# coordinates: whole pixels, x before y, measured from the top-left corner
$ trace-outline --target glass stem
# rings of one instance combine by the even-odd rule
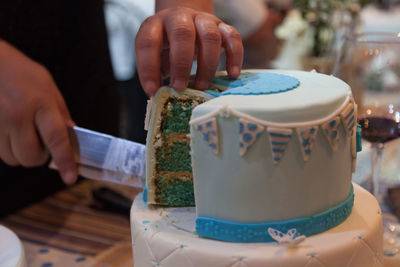
[[[379,191],[379,179],[382,157],[384,145],[382,143],[378,143],[373,145],[371,164],[372,177],[371,182],[371,188],[370,192],[372,192],[372,193],[378,201],[380,204],[382,200]]]

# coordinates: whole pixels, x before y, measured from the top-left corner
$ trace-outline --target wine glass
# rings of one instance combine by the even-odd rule
[[[379,203],[382,203],[382,196],[380,193],[379,178],[384,146],[386,142],[393,140],[400,137],[400,110],[392,104],[388,104],[387,106],[365,106],[361,108],[358,118],[358,122],[362,128],[362,137],[371,144],[373,153],[371,155],[371,165],[372,177],[370,183],[369,190],[377,199]]]
[[[353,95],[358,106],[358,118],[359,122],[362,127],[362,137],[371,144],[372,150],[372,158],[371,162],[372,178],[369,187],[370,191],[378,200],[382,205],[382,197],[379,190],[379,183],[380,167],[384,146],[387,142],[400,137],[400,127],[399,129],[400,115],[399,111],[400,103],[400,34],[394,33],[374,32],[376,33],[366,33],[360,34],[348,39],[343,47],[343,51],[337,61],[335,68],[337,76],[348,82],[352,89]]]
[[[380,170],[385,143],[400,137],[400,34],[392,33],[363,33],[348,39],[336,61],[334,74],[346,81],[351,86],[354,98],[358,106],[358,122],[362,128],[362,138],[372,146],[371,163],[371,178],[367,187],[372,194],[376,197],[384,212],[386,208],[383,202],[382,190],[386,189],[380,186]],[[384,255],[389,256],[394,256],[400,253],[400,222],[390,213],[383,213],[384,239]]]

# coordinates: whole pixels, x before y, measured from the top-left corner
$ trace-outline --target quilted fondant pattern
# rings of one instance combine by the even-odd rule
[[[321,234],[308,238],[297,246],[294,251],[273,243],[248,244],[223,242],[200,238],[188,229],[184,229],[175,225],[170,212],[180,211],[184,213],[188,209],[149,209],[141,200],[141,195],[137,198],[131,212],[132,237],[135,267],[148,267],[152,266],[173,267],[201,267],[205,266],[244,267],[284,266],[305,267],[337,267],[370,266],[379,267],[383,266],[382,233],[381,215],[375,199],[368,193],[355,185],[355,215],[350,217],[342,224],[328,231],[329,235]],[[191,215],[194,222],[195,214],[192,209]],[[358,229],[353,225],[360,225]]]

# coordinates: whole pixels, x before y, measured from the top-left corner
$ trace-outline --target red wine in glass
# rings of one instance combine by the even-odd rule
[[[359,117],[358,122],[362,128],[362,137],[369,142],[374,143],[384,143],[389,141],[400,137],[400,124],[395,118],[387,116],[369,115],[366,115]]]

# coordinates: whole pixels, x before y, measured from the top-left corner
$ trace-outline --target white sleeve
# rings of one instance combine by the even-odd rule
[[[264,21],[267,15],[267,9],[263,0],[214,0],[214,4],[215,12],[216,16],[225,22],[235,27],[244,38],[250,35],[260,27]]]

